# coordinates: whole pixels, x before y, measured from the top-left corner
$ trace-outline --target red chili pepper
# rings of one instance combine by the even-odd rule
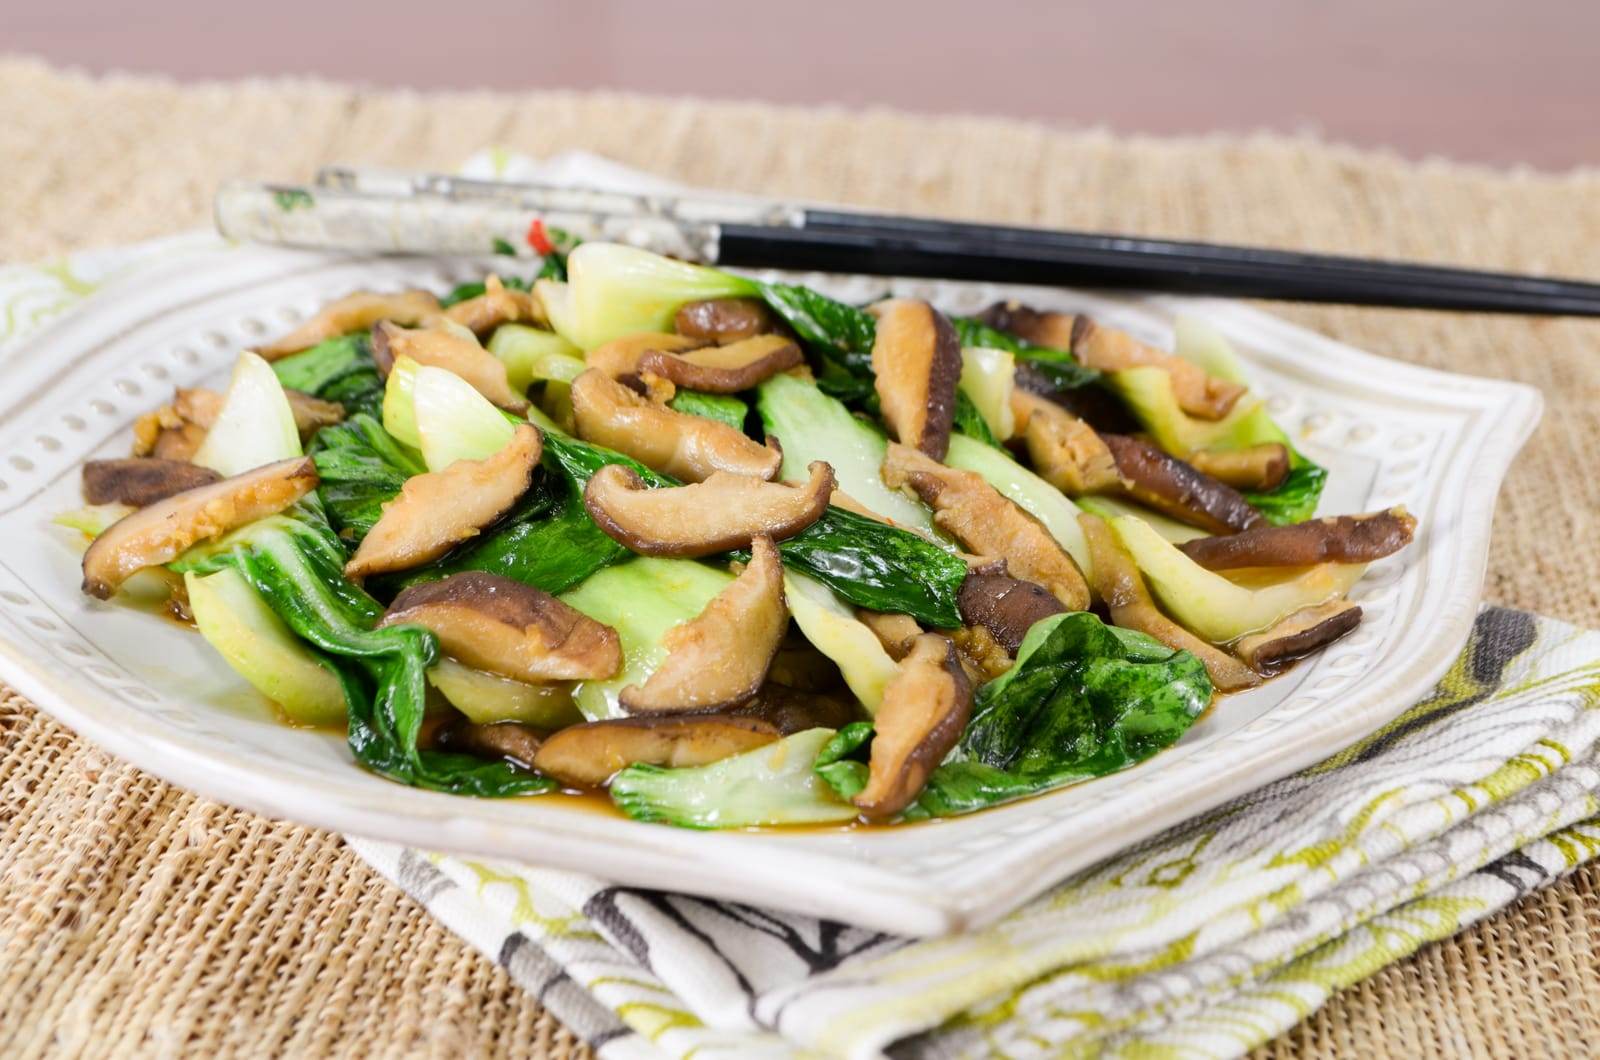
[[[536,217],[531,221],[527,234],[527,242],[540,256],[548,256],[555,252],[555,246],[547,237],[542,219]]]

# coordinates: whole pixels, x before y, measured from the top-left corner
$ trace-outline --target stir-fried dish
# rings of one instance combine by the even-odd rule
[[[494,275],[451,292],[351,293],[237,363],[226,391],[185,389],[136,424],[133,456],[84,466],[86,507],[61,519],[92,539],[83,557],[83,591],[104,600],[135,590],[160,593],[240,675],[298,724],[342,727],[358,763],[396,782],[474,797],[603,790],[631,818],[707,828],[922,819],[960,814],[1126,768],[1173,744],[1220,694],[1249,689],[1356,629],[1362,610],[1346,597],[1368,564],[1407,546],[1417,525],[1405,509],[1315,517],[1326,474],[1274,423],[1225,340],[1197,321],[1181,321],[1172,353],[1087,317],[1003,302],[970,319],[911,298],[851,306],[804,287],[763,282],[614,245],[587,244],[548,259],[534,281]]]

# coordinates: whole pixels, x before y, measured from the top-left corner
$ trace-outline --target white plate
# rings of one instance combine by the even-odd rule
[[[264,249],[216,250],[181,254],[107,289],[75,314],[7,356],[0,410],[0,675],[47,711],[100,745],[175,784],[268,815],[426,848],[522,861],[637,885],[743,900],[911,934],[935,934],[994,919],[1073,871],[1181,820],[1325,757],[1390,720],[1430,686],[1465,641],[1480,593],[1495,497],[1502,477],[1540,415],[1541,398],[1530,388],[1433,372],[1370,356],[1236,304],[912,281],[893,288],[968,313],[1001,296],[1090,313],[1157,343],[1167,343],[1174,311],[1202,314],[1238,344],[1279,419],[1308,453],[1332,471],[1322,510],[1354,513],[1404,503],[1422,519],[1419,541],[1399,556],[1375,564],[1353,595],[1367,615],[1357,633],[1262,689],[1228,698],[1173,748],[1125,773],[964,818],[899,828],[838,832],[718,834],[636,823],[558,798],[497,802],[427,793],[383,781],[355,767],[340,739],[284,727],[197,637],[168,621],[79,594],[78,547],[49,518],[78,504],[78,467],[87,457],[126,454],[133,418],[168,398],[174,385],[220,384],[239,349],[281,331],[322,302],[358,287],[446,286],[481,271],[470,262],[346,258]],[[882,281],[803,278],[854,300],[883,290]]]

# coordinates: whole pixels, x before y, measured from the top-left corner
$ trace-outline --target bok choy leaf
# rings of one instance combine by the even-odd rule
[[[958,815],[1071,783],[1116,772],[1143,761],[1181,737],[1211,701],[1212,687],[1201,662],[1190,653],[1173,650],[1140,633],[1106,625],[1087,612],[1071,612],[1044,619],[1030,628],[1009,671],[977,690],[973,716],[959,745],[933,773],[917,801],[903,816],[912,819]],[[858,723],[841,730],[817,757],[815,772],[846,800],[863,788],[868,774],[864,756],[873,734],[869,723]]]
[[[377,416],[385,388],[372,357],[369,338],[363,333],[327,340],[310,349],[275,362],[272,366],[284,388],[300,391],[324,400],[343,403],[348,413],[366,412]]]
[[[230,568],[239,574],[288,628],[332,661],[343,685],[348,714],[348,743],[357,761],[375,772],[402,783],[449,793],[488,796],[523,795],[552,789],[553,782],[503,762],[489,762],[459,754],[419,750],[417,743],[425,708],[427,671],[440,657],[435,635],[418,625],[374,628],[383,608],[341,573],[347,555],[316,503],[300,505],[291,515],[266,518],[178,560],[172,567],[180,573],[202,575]]]

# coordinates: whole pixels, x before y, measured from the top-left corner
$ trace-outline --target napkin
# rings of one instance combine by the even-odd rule
[[[1340,988],[1457,931],[1600,853],[1600,635],[1518,611],[1490,606],[1479,613],[1468,645],[1435,689],[1389,725],[1323,763],[1206,813],[1082,873],[987,929],[948,938],[913,940],[756,907],[614,886],[588,878],[349,839],[356,851],[509,973],[604,1056],[1029,1057],[1067,1055],[1218,1057],[1238,1055],[1290,1028]]]
[[[916,940],[756,907],[621,887],[578,875],[440,855],[349,836],[352,849],[510,974],[604,1057],[803,1056],[1024,1057],[1065,1054],[1193,1057],[1236,1056],[1296,1024],[1340,988],[1457,931],[1600,853],[1600,635],[1510,609],[1489,607],[1480,612],[1467,647],[1435,689],[1384,729],[1316,766],[1193,819],[1079,874],[987,929],[949,938]],[[215,236],[197,233],[33,266],[0,267],[0,363],[22,335],[79,304],[101,285],[168,256],[216,246]],[[543,163],[487,151],[466,165],[468,175],[589,181],[651,191],[673,187],[594,157],[572,153]]]

